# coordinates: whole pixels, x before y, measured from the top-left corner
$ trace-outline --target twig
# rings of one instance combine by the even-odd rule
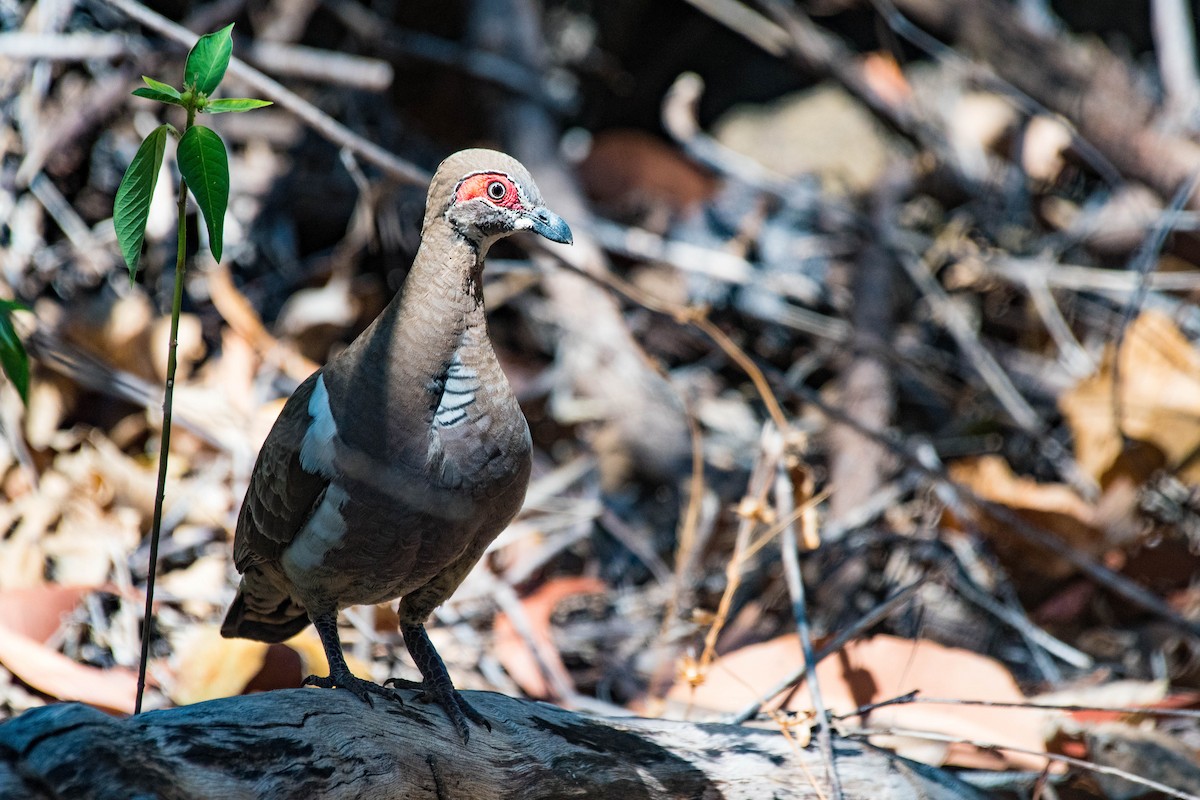
[[[733,551],[726,565],[726,585],[706,636],[697,667],[698,678],[703,678],[715,656],[716,643],[720,633],[727,621],[733,598],[740,583],[745,561],[744,554],[750,543],[752,533],[766,507],[766,499],[772,485],[776,459],[779,455],[767,445],[771,434],[770,425],[764,425],[757,459],[749,479],[746,493],[737,510],[740,518]]]
[[[431,176],[428,172],[408,162],[350,130],[286,87],[235,57],[229,61],[228,73],[245,82],[258,94],[293,113],[309,125],[313,130],[339,147],[347,148],[378,167],[391,177],[401,182],[423,186],[427,184]],[[110,5],[137,22],[186,47],[191,47],[199,37],[194,33],[151,10],[135,0],[104,0]]]
[[[1151,0],[1151,18],[1157,58],[1167,106],[1174,114],[1178,122],[1186,123],[1191,115],[1200,109],[1200,75],[1197,71],[1197,57],[1192,12],[1186,0]]]
[[[971,325],[931,273],[927,261],[897,250],[896,256],[914,283],[930,304],[936,318],[951,335],[967,357],[968,362],[981,378],[1012,420],[1027,433],[1040,434],[1045,426],[1038,414],[1016,388],[1001,366],[979,340]]]
[[[108,60],[124,55],[131,49],[125,36],[114,34],[77,33],[61,33],[57,34],[21,32],[0,34],[0,57],[15,59],[71,61]]]
[[[1200,719],[1200,709],[1180,709],[1128,706],[1114,706],[1046,703],[1036,702],[1012,702],[985,700],[968,700],[952,698],[922,697],[918,690],[896,697],[862,706],[850,712],[832,715],[834,719],[845,719],[863,715],[878,708],[892,705],[917,704],[971,706],[1033,710],[1047,710],[1077,712],[1108,712],[1125,715]]]
[[[784,56],[787,52],[789,37],[784,29],[738,0],[686,0],[689,4],[739,34],[770,54],[779,57]]]
[[[260,40],[252,44],[248,52],[249,59],[262,69],[277,75],[349,87],[372,92],[383,92],[392,85],[394,74],[390,64],[380,59],[273,41]]]
[[[559,655],[544,652],[542,643],[536,634],[532,623],[514,588],[501,577],[485,569],[478,572],[487,578],[489,593],[501,611],[506,615],[534,659],[548,686],[556,699],[569,704],[573,702],[578,693],[563,665]]]
[[[890,728],[874,729],[865,728],[856,730],[843,732],[846,737],[865,738],[872,736],[903,736],[954,744],[966,744],[985,750],[1000,750],[1039,757],[1063,763],[1093,772],[1121,778],[1182,800],[1200,800],[1200,796],[1170,787],[1163,784],[1120,769],[1064,755],[958,737],[930,732],[900,728]]]
[[[742,183],[788,201],[796,182],[781,174],[773,172],[753,159],[730,149],[702,131],[698,119],[698,107],[704,87],[703,79],[698,74],[687,72],[678,76],[664,96],[661,113],[662,125],[693,159],[721,174],[729,176]]]
[[[658,634],[656,651],[660,654],[648,682],[647,695],[651,703],[658,704],[669,689],[674,676],[673,668],[678,652],[674,645],[672,634],[682,609],[691,611],[696,593],[695,575],[700,566],[704,550],[715,528],[717,505],[715,496],[707,492],[704,475],[704,444],[702,431],[686,399],[682,399],[691,442],[691,475],[689,480],[687,505],[678,527],[672,590],[664,609]]]
[[[988,277],[1011,282],[1015,280],[1026,284],[1040,280],[1051,288],[1074,291],[1120,293],[1138,292],[1143,283],[1151,290],[1187,292],[1200,290],[1200,270],[1189,270],[1174,272],[1149,272],[1144,278],[1136,272],[1058,263],[1048,260],[1019,258],[1006,256],[994,259],[985,259],[981,263]]]
[[[628,227],[596,217],[587,226],[598,242],[606,249],[625,256],[651,262],[664,262],[680,270],[705,276],[723,282],[743,285],[753,282],[784,297],[810,303],[819,297],[819,290],[813,281],[799,275],[767,275],[753,263],[735,254],[665,237],[642,229]],[[848,331],[844,321],[810,312],[813,324],[804,331],[830,338],[843,339]]]
[[[782,561],[793,614],[805,664],[816,663],[812,639],[812,633],[807,614],[805,591],[798,555],[799,544],[793,520],[783,527],[781,541]],[[808,684],[811,699],[818,723],[818,742],[822,752],[831,794],[840,800],[844,795],[835,760],[827,711],[814,669]],[[779,518],[794,520],[795,499],[781,435],[774,431],[769,445],[776,450],[775,497]]]
[[[1093,659],[1085,653],[1061,641],[1028,620],[1023,611],[1007,607],[984,592],[963,574],[960,567],[959,574],[954,584],[961,594],[968,600],[1014,629],[1030,644],[1035,644],[1041,649],[1055,656],[1064,662],[1078,669],[1090,669],[1094,664]]]
[[[1073,378],[1082,378],[1095,372],[1096,365],[1092,358],[1075,337],[1057,304],[1043,276],[1032,277],[1024,283],[1035,310],[1042,319],[1044,327],[1054,341],[1059,353],[1059,357],[1067,371]]]

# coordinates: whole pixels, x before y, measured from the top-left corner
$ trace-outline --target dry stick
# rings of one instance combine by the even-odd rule
[[[717,639],[727,620],[733,597],[740,583],[745,558],[744,553],[750,542],[753,530],[759,519],[759,512],[766,507],[766,499],[775,469],[775,460],[778,455],[767,444],[770,433],[769,426],[764,425],[758,456],[749,480],[746,493],[738,509],[740,520],[735,540],[734,549],[726,568],[726,585],[718,604],[712,624],[705,636],[704,647],[698,662],[698,675],[702,677],[714,658]]]
[[[898,251],[893,251],[913,282],[929,302],[936,317],[955,340],[959,347],[968,357],[969,362],[1013,421],[1027,433],[1038,434],[1045,428],[1040,417],[1015,386],[1007,374],[987,349],[983,347],[970,323],[933,276],[926,261]]]
[[[486,568],[480,572],[490,586],[489,593],[503,613],[507,615],[515,630],[522,640],[527,650],[533,658],[548,687],[559,702],[572,703],[578,693],[569,675],[563,671],[561,657],[556,654],[552,656],[544,651],[544,646],[535,633],[532,622],[512,585]]]
[[[0,34],[0,58],[63,61],[85,61],[114,59],[129,52],[130,46],[126,37],[116,34],[72,33],[45,33],[16,32]]]
[[[1072,291],[1106,293],[1126,293],[1138,291],[1143,281],[1152,291],[1167,292],[1192,292],[1200,290],[1200,269],[1175,272],[1150,272],[1143,277],[1135,272],[1057,263],[1049,260],[1029,259],[1004,256],[980,262],[989,277],[1010,282],[1017,281],[1025,283],[1041,279],[1048,287]],[[1171,226],[1175,231],[1179,226]]]
[[[1159,70],[1166,98],[1166,105],[1176,116],[1178,122],[1185,122],[1200,106],[1200,75],[1197,71],[1197,53],[1193,34],[1194,24],[1187,0],[1151,0],[1152,27]]]
[[[878,708],[893,705],[918,704],[974,706],[1031,710],[1046,710],[1080,712],[1110,712],[1118,714],[1200,719],[1200,709],[1174,709],[1147,707],[1111,706],[1043,703],[1037,702],[1011,702],[984,700],[969,700],[949,698],[929,698],[919,696],[919,689],[900,696],[862,706],[851,712],[833,715],[833,719],[845,719],[863,715]]]
[[[401,182],[425,186],[431,177],[429,173],[353,132],[286,87],[235,57],[230,59],[228,73],[242,80],[257,93],[292,112],[325,138],[340,147],[347,148],[378,167],[391,177]],[[182,26],[169,20],[134,0],[104,0],[110,5],[137,22],[186,47],[191,47],[199,37]]]
[[[965,744],[985,750],[999,750],[1035,756],[1081,768],[1089,771],[1121,778],[1182,800],[1200,800],[1200,796],[1170,787],[1166,785],[1120,769],[1068,756],[1013,746],[1003,745],[931,732],[900,728],[890,728],[876,729],[864,728],[853,731],[845,731],[844,736],[856,738],[867,738],[871,736],[904,736],[933,741],[954,744]]]
[[[1050,290],[1047,282],[1043,276],[1030,275],[1024,282],[1024,286],[1046,330],[1054,341],[1059,353],[1059,357],[1068,374],[1073,378],[1082,378],[1096,371],[1096,363],[1076,338]]]
[[[815,663],[811,628],[807,616],[805,590],[798,555],[799,543],[794,524],[795,498],[784,451],[784,443],[780,434],[776,431],[771,438],[770,446],[776,450],[775,496],[779,517],[790,520],[782,529],[781,552],[786,582],[805,664]],[[831,794],[840,800],[844,795],[834,756],[828,715],[815,671],[812,680],[808,681],[810,696],[819,725],[817,735],[825,766]]]
[[[1085,653],[1056,638],[1031,622],[1022,610],[1010,608],[987,594],[972,581],[960,574],[953,584],[966,599],[1011,627],[1019,633],[1033,649],[1033,645],[1078,669],[1090,669],[1094,664],[1093,659]]]
[[[365,42],[391,61],[417,59],[459,71],[470,77],[496,86],[519,97],[524,97],[556,111],[571,111],[573,100],[563,98],[547,90],[545,76],[540,72],[496,53],[469,47],[459,42],[422,32],[400,29],[385,17],[355,0],[327,0],[321,3],[323,10],[332,14],[361,42]]]
[[[394,74],[391,64],[380,59],[282,42],[259,40],[249,47],[248,57],[260,67],[276,75],[349,87],[370,92],[384,92],[392,85]]]

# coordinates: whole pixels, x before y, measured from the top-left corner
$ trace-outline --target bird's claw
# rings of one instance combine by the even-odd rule
[[[357,677],[348,672],[342,673],[335,673],[328,676],[308,675],[301,685],[325,688],[341,688],[349,691],[369,706],[373,707],[372,695],[377,695],[389,700],[403,704],[403,700],[398,693],[384,685],[382,686],[371,681]]]
[[[422,689],[419,699],[426,703],[436,703],[442,707],[465,745],[469,743],[470,735],[467,720],[493,731],[489,720],[470,705],[454,687],[426,681],[420,685]],[[389,678],[383,685],[406,683],[410,682],[395,678]]]

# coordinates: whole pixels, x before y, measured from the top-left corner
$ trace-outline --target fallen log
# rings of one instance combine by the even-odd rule
[[[37,708],[0,725],[0,798],[119,800],[160,797],[165,800],[311,798],[327,800],[478,800],[564,798],[676,799],[711,798],[818,798],[825,791],[824,766],[817,748],[800,748],[775,729],[630,718],[600,718],[491,693],[468,691],[469,701],[491,721],[492,730],[473,728],[470,743],[464,746],[439,707],[420,702],[417,690],[402,688],[403,704],[376,701],[372,708],[341,691],[294,689],[228,698],[121,719],[73,702]],[[947,774],[857,742],[836,741],[835,758],[847,799],[974,798],[979,794]]]

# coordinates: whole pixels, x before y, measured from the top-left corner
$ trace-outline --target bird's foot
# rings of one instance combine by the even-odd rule
[[[373,707],[372,695],[381,696],[388,700],[403,704],[403,700],[398,693],[384,685],[380,685],[368,680],[360,678],[346,670],[332,673],[328,676],[310,675],[304,679],[302,686],[316,686],[322,688],[341,688],[349,691],[368,705]]]
[[[492,727],[489,721],[469,704],[449,681],[426,680],[421,684],[422,692],[419,699],[427,703],[436,703],[444,709],[452,724],[465,744],[469,744],[469,735],[468,720],[491,731]],[[384,682],[384,686],[406,682],[396,678],[390,678]]]

